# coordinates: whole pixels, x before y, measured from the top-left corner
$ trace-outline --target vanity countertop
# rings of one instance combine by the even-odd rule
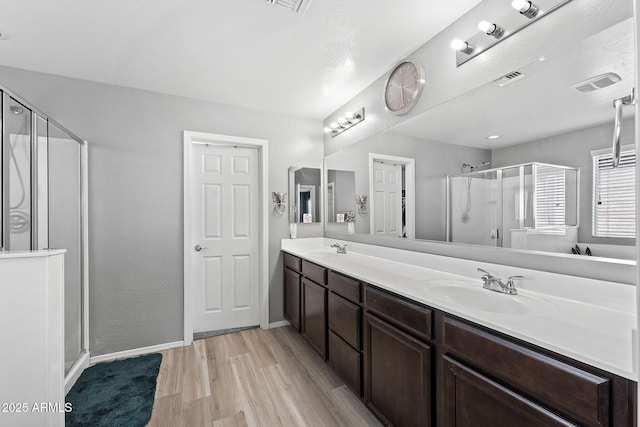
[[[304,239],[282,239],[282,250],[357,279],[459,317],[637,382],[638,376],[634,371],[632,344],[632,332],[636,327],[635,286],[467,260],[350,242],[338,242],[349,246],[346,255],[337,254],[330,246],[335,240],[320,238]],[[518,296],[511,296],[483,289],[478,266],[502,278],[521,274],[525,278],[518,286]]]
[[[0,251],[0,259],[32,258],[48,257],[66,253],[66,249],[48,249],[46,250],[18,251],[5,251],[7,252]]]

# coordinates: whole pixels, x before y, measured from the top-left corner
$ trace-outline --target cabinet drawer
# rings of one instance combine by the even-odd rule
[[[360,282],[356,280],[331,271],[328,272],[328,287],[336,293],[354,302],[361,302]]]
[[[432,339],[432,310],[414,303],[409,302],[383,291],[367,286],[365,290],[365,304],[367,309],[375,312],[381,315],[390,322],[413,335],[426,340]]]
[[[443,323],[443,349],[502,382],[542,403],[546,406],[561,412],[585,425],[592,426],[609,426],[609,410],[610,380],[590,373],[513,343],[452,319],[446,319]]]
[[[318,284],[325,286],[326,284],[327,271],[325,268],[315,264],[303,259],[302,262],[302,271],[303,275],[312,280]]]
[[[442,410],[440,416],[442,425],[456,427],[484,427],[507,426],[547,427],[576,427],[577,425],[562,418],[545,408],[487,378],[480,373],[446,356],[442,356],[443,388]]]
[[[344,381],[358,396],[362,396],[361,385],[361,353],[352,348],[333,332],[329,330],[328,347],[328,363]]]
[[[301,272],[301,262],[302,260],[300,258],[285,252],[283,254],[283,260],[284,266],[289,268],[297,272]]]
[[[360,350],[360,307],[350,302],[338,295],[330,291],[328,303],[329,328],[332,330],[355,349]]]

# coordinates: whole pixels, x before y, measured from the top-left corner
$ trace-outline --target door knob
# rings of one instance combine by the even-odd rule
[[[203,250],[207,250],[209,248],[205,247],[202,247],[201,245],[197,245],[194,247],[195,251],[199,252]]]

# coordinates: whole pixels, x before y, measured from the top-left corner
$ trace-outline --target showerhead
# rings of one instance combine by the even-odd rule
[[[491,165],[491,162],[487,161],[483,162],[476,166],[471,165],[466,163],[463,163],[462,168],[462,173],[473,172],[485,167]]]
[[[13,105],[9,107],[9,109],[13,114],[18,115],[22,114],[24,110],[20,107],[15,105]]]

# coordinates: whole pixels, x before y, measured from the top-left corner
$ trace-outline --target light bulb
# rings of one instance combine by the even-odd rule
[[[472,46],[467,42],[457,39],[456,39],[452,41],[450,46],[454,49],[466,54],[470,54],[474,51],[474,47]]]
[[[338,123],[341,125],[345,125],[344,124],[348,123],[348,120],[343,117],[339,117],[338,119]]]
[[[334,130],[340,128],[340,125],[337,123],[333,122],[331,123],[330,123],[329,127]]]
[[[333,131],[332,130],[330,127],[324,127],[324,129],[323,129],[325,133],[329,133]]]
[[[468,47],[468,43],[458,39],[456,39],[451,42],[451,47],[452,49],[461,51],[466,48]]]
[[[527,0],[513,0],[512,3],[512,7],[522,13],[527,11],[531,6],[531,2]]]
[[[346,115],[347,120],[350,120],[354,118],[354,113],[352,112],[346,112],[345,117]]]
[[[488,34],[490,34],[495,30],[496,26],[496,25],[484,20],[478,23],[478,29]]]

